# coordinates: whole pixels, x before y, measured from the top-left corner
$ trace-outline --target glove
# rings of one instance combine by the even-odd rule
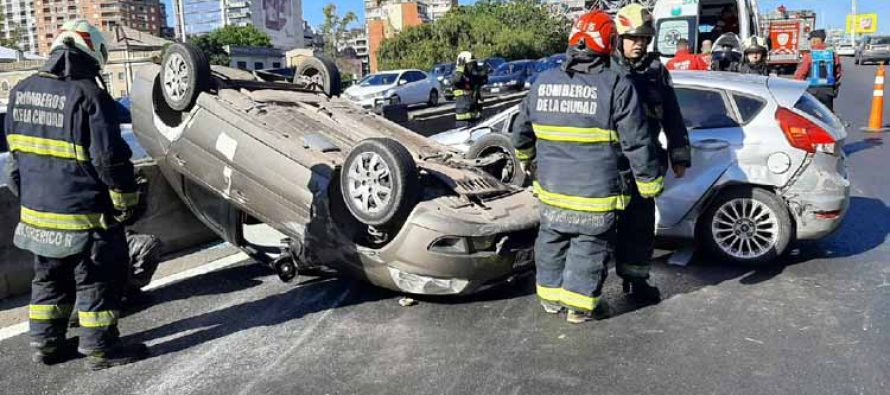
[[[530,180],[534,180],[536,175],[536,162],[532,160],[530,161],[520,161],[520,166],[521,170],[525,173]]]
[[[140,200],[140,192],[133,192],[125,193],[114,190],[109,190],[114,209],[111,215],[115,222],[122,225],[127,226],[131,225],[138,220],[138,216],[136,215]]]

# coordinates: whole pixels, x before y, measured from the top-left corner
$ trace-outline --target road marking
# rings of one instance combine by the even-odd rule
[[[152,281],[150,284],[142,289],[146,291],[159,288],[169,284],[202,275],[245,261],[250,258],[246,254],[240,252],[233,255],[227,256],[197,267],[181,272]],[[0,328],[0,341],[8,339],[28,332],[30,324],[26,321],[3,328]]]

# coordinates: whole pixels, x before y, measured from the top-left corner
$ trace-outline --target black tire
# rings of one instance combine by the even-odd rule
[[[439,95],[437,90],[433,89],[432,91],[431,89],[429,96],[428,103],[427,103],[429,107],[435,107],[438,105],[439,101]]]
[[[504,134],[492,132],[486,135],[475,142],[469,149],[466,155],[467,159],[476,159],[499,152],[507,154],[509,157],[508,162],[500,161],[493,165],[488,166],[484,170],[496,178],[507,184],[518,186],[525,186],[526,180],[526,174],[521,167],[520,162],[516,156],[510,137]]]
[[[736,187],[721,193],[711,204],[698,221],[698,237],[704,244],[709,254],[715,258],[737,264],[752,266],[763,266],[771,263],[786,252],[793,238],[793,223],[787,205],[771,191],[755,187]],[[730,217],[723,214],[722,208],[740,210],[746,202],[755,202],[751,207],[748,216],[760,220],[761,225],[753,227],[744,227],[752,221],[733,221]],[[748,237],[748,241],[743,240],[736,235],[735,230],[742,232],[750,231],[759,235],[768,235],[767,230],[774,232],[775,238],[768,241],[768,237]],[[761,246],[759,254],[754,252],[754,242],[749,240],[756,240]],[[745,242],[750,256],[745,256]],[[772,223],[767,226],[763,224],[771,219]],[[738,239],[738,248],[734,249],[735,243]],[[746,217],[743,210],[741,218]],[[721,244],[720,238],[726,240]],[[770,215],[768,219],[762,215]],[[726,246],[731,240],[731,245]]]
[[[190,110],[200,93],[208,90],[211,82],[210,64],[206,56],[198,47],[188,43],[174,43],[168,47],[164,53],[160,75],[161,88],[165,102],[173,110],[182,112]],[[168,69],[175,69],[175,72],[167,73]]]
[[[316,81],[317,84],[321,85],[322,90],[328,97],[339,96],[341,93],[341,75],[335,63],[331,60],[325,57],[311,57],[304,60],[298,67],[295,74],[295,78],[305,77],[309,77]]]
[[[399,226],[406,219],[417,202],[421,193],[419,179],[419,174],[416,164],[409,151],[397,141],[386,138],[371,138],[359,142],[351,151],[344,162],[340,177],[340,184],[344,201],[347,207],[354,217],[364,224],[377,227],[392,227]],[[370,179],[373,175],[370,171],[375,169],[368,167],[375,157],[388,169],[389,176]],[[383,198],[381,206],[370,207],[371,196],[382,197],[374,192],[375,187],[390,188],[389,196]],[[367,179],[367,196],[353,194],[364,192],[366,186]],[[368,201],[367,207],[354,199]],[[361,180],[363,175],[366,180]],[[361,165],[356,161],[362,161]],[[360,173],[364,170],[365,174]]]

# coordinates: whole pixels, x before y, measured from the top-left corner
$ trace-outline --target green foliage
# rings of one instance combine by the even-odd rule
[[[470,50],[478,59],[496,56],[512,59],[536,59],[565,51],[572,22],[563,17],[551,14],[538,0],[480,0],[474,5],[460,7],[450,12],[443,18],[435,22],[407,29],[397,36],[383,42],[377,54],[380,70],[408,68],[430,69],[434,64],[454,62],[459,51]]]
[[[188,40],[193,44],[197,45],[208,57],[211,64],[228,66],[230,62],[230,58],[225,49],[226,46],[243,47],[272,47],[270,36],[266,33],[259,30],[253,25],[241,26],[235,26],[231,25],[215,29],[208,34],[192,37]]]

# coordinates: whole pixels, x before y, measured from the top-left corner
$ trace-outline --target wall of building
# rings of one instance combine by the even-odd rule
[[[80,18],[84,18],[104,31],[111,31],[117,26],[125,26],[159,36],[166,25],[166,12],[160,0],[120,0],[116,1],[102,0],[33,0],[36,29],[36,39],[38,43],[38,50],[40,54],[46,55],[59,29],[66,21]]]
[[[425,4],[414,2],[402,2],[404,3],[386,4],[379,7],[379,12],[374,13],[380,17],[373,19],[368,19],[366,24],[368,35],[368,53],[370,64],[370,72],[378,72],[377,53],[381,44],[385,39],[393,37],[405,29],[411,27],[420,25],[428,20],[426,13],[427,8]]]
[[[1,4],[3,13],[2,34],[5,38],[10,39],[19,36],[18,46],[24,52],[29,52],[36,53],[38,49],[37,39],[36,35],[37,29],[33,4],[33,0],[3,0]]]
[[[295,48],[302,48],[305,44],[304,25],[302,15],[302,0],[173,0],[174,9],[177,15],[177,35],[182,35],[183,26],[187,37],[208,33],[214,29],[229,25],[242,26],[251,24],[270,35],[273,44],[277,49],[287,50]]]

